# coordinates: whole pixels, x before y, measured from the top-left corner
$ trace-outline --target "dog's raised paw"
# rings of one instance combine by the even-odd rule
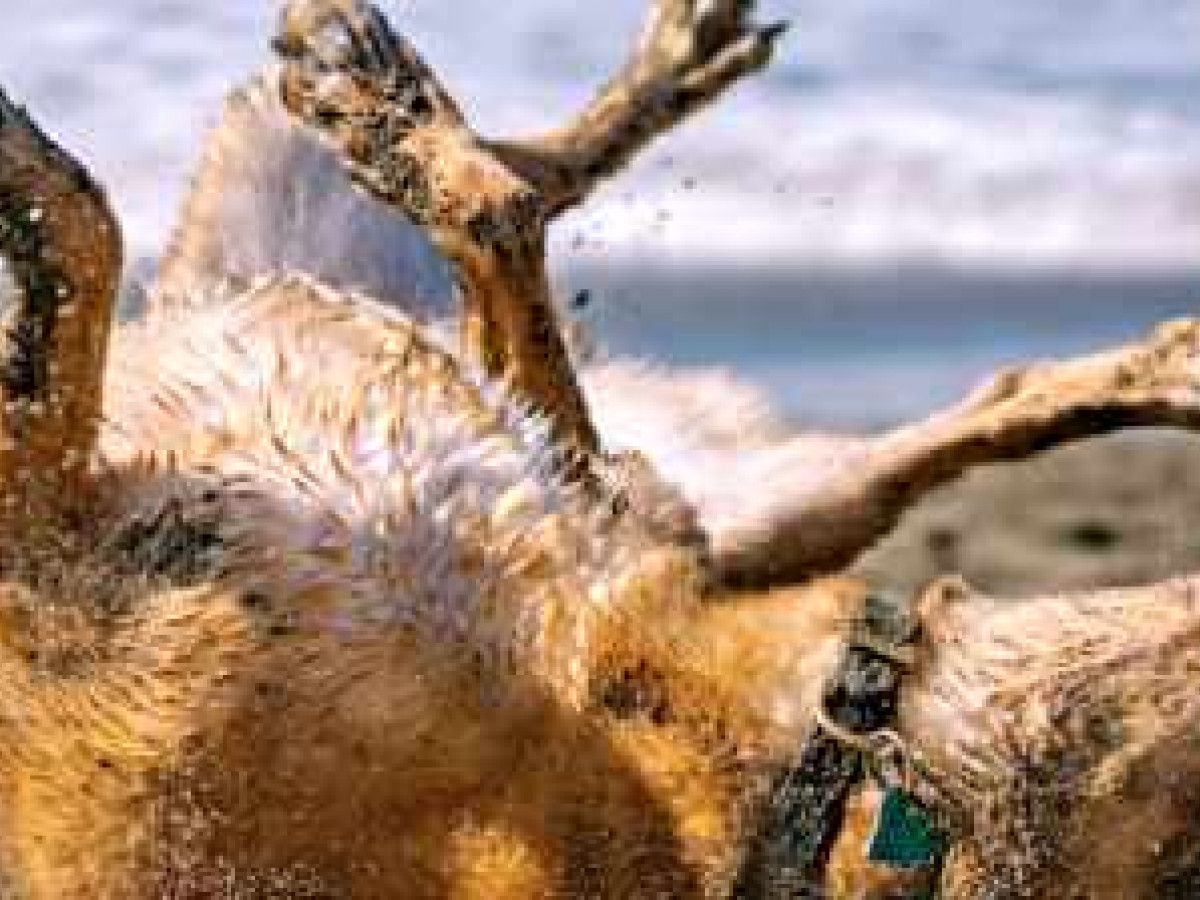
[[[452,125],[461,120],[458,111],[414,48],[395,32],[378,8],[360,0],[295,0],[283,10],[273,46],[282,63],[281,96],[288,109],[312,127],[334,134],[349,124],[358,134],[341,134],[343,141],[359,142],[367,135],[385,135],[390,143],[403,138],[412,130],[442,121]]]
[[[400,51],[400,42],[382,14],[376,7],[360,0],[293,0],[281,12],[278,32],[273,45],[275,50],[282,58],[315,66],[319,70],[356,70],[364,74],[385,72]]]

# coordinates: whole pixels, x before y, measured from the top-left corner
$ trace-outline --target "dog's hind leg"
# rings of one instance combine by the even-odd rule
[[[758,24],[753,21],[754,0],[653,0],[641,37],[621,70],[568,125],[540,136],[517,141],[496,141],[488,146],[513,169],[538,186],[548,207],[556,214],[583,202],[599,182],[620,172],[641,149],[719,97],[742,78],[760,70],[770,62],[778,38],[787,29],[783,23]]]
[[[757,28],[748,19],[754,4],[733,0],[702,4],[665,0],[654,1],[645,35],[625,68],[571,125],[547,137],[519,142],[488,141],[478,135],[414,48],[392,30],[378,10],[363,0],[294,0],[284,12],[276,48],[284,62],[279,90],[289,111],[332,141],[355,180],[375,196],[399,208],[430,234],[434,244],[456,269],[464,296],[464,346],[491,375],[510,379],[516,389],[550,415],[559,436],[586,452],[597,449],[598,441],[558,328],[545,271],[546,229],[555,216],[583,199],[598,180],[617,172],[642,146],[715,97],[741,76],[766,64],[780,27]]]
[[[45,512],[62,498],[76,500],[95,445],[101,411],[102,378],[112,312],[120,278],[122,250],[118,225],[102,192],[83,167],[54,143],[0,90],[0,252],[7,274],[8,289],[2,305],[3,343],[0,353],[0,474],[5,515]]]
[[[558,439],[585,454],[598,450],[598,442],[558,326],[545,269],[547,209],[536,187],[499,161],[470,129],[457,106],[410,44],[394,32],[379,11],[369,4],[350,0],[296,0],[284,12],[275,46],[284,61],[279,86],[285,105],[298,119],[325,135],[343,158],[353,179],[373,195],[397,208],[423,228],[454,269],[462,291],[464,351],[494,377],[507,379],[518,393],[548,415]]]

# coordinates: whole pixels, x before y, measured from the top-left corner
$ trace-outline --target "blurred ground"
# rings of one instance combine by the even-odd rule
[[[858,571],[878,586],[906,595],[939,574],[962,573],[973,585],[1001,595],[1017,597],[1051,590],[1146,583],[1185,572],[1200,571],[1200,438],[1176,432],[1152,430],[1122,434],[1056,450],[1030,462],[989,467],[937,493],[907,515],[896,532],[859,562]]]

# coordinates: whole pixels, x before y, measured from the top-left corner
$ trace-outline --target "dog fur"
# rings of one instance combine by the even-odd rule
[[[98,188],[6,100],[0,104],[0,181],[10,337],[49,314],[59,339],[37,347],[45,380],[5,380],[0,583],[0,853],[10,893],[23,898],[336,898],[729,897],[783,777],[819,726],[824,694],[865,611],[862,585],[841,577],[751,595],[715,583],[704,551],[680,539],[678,495],[653,483],[640,494],[573,479],[547,418],[446,343],[444,296],[420,297],[421,273],[440,270],[408,226],[375,201],[343,195],[333,155],[292,124],[261,84],[236,98],[214,140],[146,317],[107,337],[120,261],[120,238]],[[1198,722],[1191,692],[1200,617],[1193,580],[1159,587],[1007,606],[942,583],[919,604],[921,635],[906,678],[897,730],[918,790],[956,841],[940,888],[947,897],[1163,897],[1195,891]],[[771,520],[767,481],[852,471],[867,445],[831,437],[794,441],[753,393],[712,377],[686,379],[615,362],[585,376],[601,434],[647,454],[697,505],[710,534],[737,535]],[[838,898],[899,896],[920,880],[869,865],[863,846],[879,796],[868,789],[852,801],[824,883],[799,887]],[[309,228],[271,230],[299,208],[298,222],[344,223],[415,256],[321,255],[306,269]],[[244,198],[283,161],[293,168],[260,210]],[[45,310],[30,302],[51,270],[72,302]],[[686,393],[668,421],[646,402]],[[11,369],[30,349],[12,336],[4,360]],[[270,123],[255,157],[245,128]]]

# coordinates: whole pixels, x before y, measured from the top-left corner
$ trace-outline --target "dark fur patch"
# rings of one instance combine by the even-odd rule
[[[63,271],[52,262],[44,221],[45,211],[30,199],[0,190],[0,252],[6,259],[19,289],[14,308],[5,311],[7,345],[0,368],[0,381],[9,400],[33,400],[45,397],[49,388],[49,357],[60,306],[71,294],[70,283]]]
[[[666,678],[643,661],[636,666],[625,669],[616,677],[603,686],[599,693],[600,705],[619,719],[624,719],[642,716],[659,725],[667,724],[672,718]]]
[[[218,571],[224,543],[221,534],[221,510],[215,501],[188,504],[176,498],[162,505],[153,515],[131,520],[116,537],[113,543],[120,565],[138,573],[163,577],[176,586],[192,586],[211,579]]]
[[[49,229],[51,212],[36,195],[15,191],[0,178],[0,253],[7,261],[20,292],[14,308],[4,310],[6,345],[0,365],[0,383],[4,389],[6,400],[44,400],[50,393],[50,357],[61,306],[73,299],[75,285],[55,252]],[[68,155],[59,150],[24,113],[19,110],[7,117],[0,116],[0,130],[14,128],[30,130],[43,145],[50,164],[68,175],[80,193],[96,195],[101,192],[85,169]],[[6,98],[0,95],[5,105],[12,109]]]

